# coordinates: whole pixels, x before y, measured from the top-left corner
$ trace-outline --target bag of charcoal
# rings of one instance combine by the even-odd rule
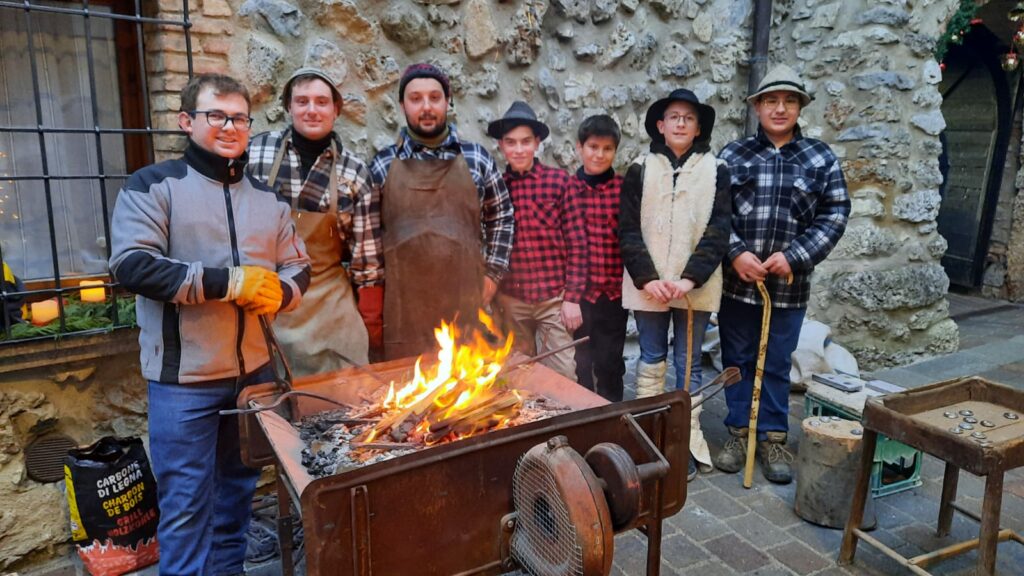
[[[156,535],[159,515],[155,480],[141,439],[137,437],[103,437],[90,446],[70,450],[65,460],[65,481],[72,536],[83,564],[92,576],[119,576],[155,563],[159,560],[159,549]]]

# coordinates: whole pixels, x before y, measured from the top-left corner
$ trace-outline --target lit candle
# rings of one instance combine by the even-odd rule
[[[86,302],[104,302],[106,297],[105,290],[103,286],[104,282],[103,280],[84,280],[79,283],[83,289],[80,292],[81,301]],[[99,286],[95,288],[84,288],[87,286]]]
[[[43,301],[31,303],[31,323],[37,326],[43,326],[58,317],[58,303],[56,299],[51,299]]]

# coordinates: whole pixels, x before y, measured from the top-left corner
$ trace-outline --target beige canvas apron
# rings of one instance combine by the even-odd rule
[[[298,209],[299,192],[291,197],[292,217],[298,233],[305,243],[311,262],[311,280],[299,307],[291,312],[279,314],[274,325],[277,338],[285,352],[295,376],[317,374],[350,366],[349,360],[363,366],[368,362],[368,336],[355,302],[354,293],[346,270],[342,264],[344,245],[338,226],[337,203],[337,166],[338,152],[332,140],[331,149],[333,156],[329,180],[330,204],[327,212],[315,212]],[[279,149],[269,174],[268,186],[273,187],[290,138],[285,138]]]
[[[484,270],[481,246],[480,201],[477,189],[464,157],[460,155],[452,160],[429,159],[395,159],[391,163],[382,194],[383,245],[386,270],[386,284],[384,306],[384,346],[386,359],[401,358],[434,351],[435,347],[434,329],[444,320],[450,321],[457,313],[460,320],[475,323],[482,300]]]

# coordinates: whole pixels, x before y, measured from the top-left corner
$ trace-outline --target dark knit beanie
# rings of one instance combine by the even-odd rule
[[[433,78],[441,84],[446,99],[450,99],[450,83],[447,75],[434,65],[426,63],[418,63],[410,65],[406,68],[401,78],[399,86],[399,103],[404,99],[405,86],[412,80],[419,78]]]

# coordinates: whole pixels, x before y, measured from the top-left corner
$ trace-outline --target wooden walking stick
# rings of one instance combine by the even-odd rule
[[[757,287],[763,300],[762,322],[759,346],[754,378],[752,400],[750,411],[746,458],[743,486],[748,489],[752,487],[753,470],[756,445],[757,427],[762,381],[768,346],[771,314],[771,304],[769,295],[763,281],[758,280]]]
[[[688,294],[683,295],[687,308],[687,321],[686,348],[687,352],[685,372],[685,377],[683,385],[683,390],[690,392],[691,370],[691,365],[694,324],[692,303]]]

